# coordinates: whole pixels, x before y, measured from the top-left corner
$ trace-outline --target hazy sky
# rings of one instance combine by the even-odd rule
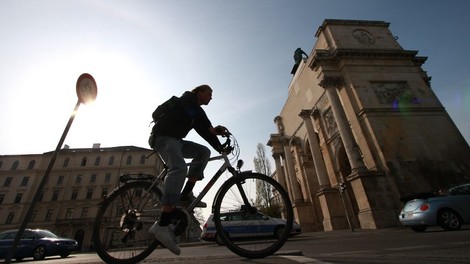
[[[470,31],[470,0],[429,1],[419,0],[308,0],[210,0],[126,1],[0,0],[0,155],[41,153],[54,150],[77,101],[75,86],[78,76],[84,72],[92,74],[98,84],[98,97],[94,105],[82,105],[65,141],[72,148],[87,148],[99,142],[102,147],[132,145],[146,148],[152,112],[156,106],[174,94],[179,95],[205,82],[214,88],[213,100],[205,109],[214,125],[222,124],[228,127],[238,139],[247,169],[252,167],[257,143],[267,143],[270,134],[276,132],[273,120],[279,113],[286,99],[288,87],[292,78],[293,52],[299,46],[309,54],[316,40],[314,34],[325,19],[345,19],[378,20],[391,23],[390,29],[404,49],[419,51],[418,56],[428,56],[423,68],[432,78],[432,87],[465,138],[470,140]],[[189,138],[202,143],[194,133]]]

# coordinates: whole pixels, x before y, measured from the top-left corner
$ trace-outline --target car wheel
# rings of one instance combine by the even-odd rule
[[[39,246],[35,248],[33,252],[33,258],[36,260],[43,260],[45,257],[45,252],[46,254],[44,246]]]
[[[438,223],[443,229],[448,230],[458,230],[461,228],[462,222],[459,215],[454,211],[449,209],[442,209],[438,214]]]
[[[63,258],[64,258],[68,257],[70,254],[71,253],[64,253],[59,255]]]
[[[424,232],[427,228],[427,226],[425,225],[421,225],[417,226],[411,226],[411,229],[416,232]]]

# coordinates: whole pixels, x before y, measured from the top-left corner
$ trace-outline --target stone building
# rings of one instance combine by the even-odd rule
[[[147,174],[158,175],[163,167],[162,163],[153,155],[147,158],[152,153],[150,149],[128,146],[101,148],[99,144],[94,144],[92,148],[76,149],[65,148],[60,150],[57,159],[45,185],[35,206],[31,220],[28,224],[27,228],[35,228],[48,229],[61,236],[73,238],[79,242],[82,250],[88,250],[92,245],[92,233],[93,223],[103,196],[111,192],[118,184],[120,174]],[[52,157],[53,151],[42,154],[28,155],[0,155],[0,232],[5,230],[19,228],[24,218]],[[186,234],[186,236],[198,238],[201,231],[198,223],[194,234]]]
[[[275,177],[286,187],[293,201],[296,219],[305,230],[332,230],[352,228],[374,229],[399,226],[398,213],[402,206],[399,198],[413,193],[433,191],[456,184],[470,181],[470,148],[431,88],[430,78],[422,68],[427,58],[418,56],[416,51],[403,49],[389,30],[389,23],[381,21],[325,20],[316,33],[317,40],[309,56],[300,63],[289,86],[287,99],[280,113],[274,120],[278,132],[271,135],[267,145],[271,146],[276,168]]]

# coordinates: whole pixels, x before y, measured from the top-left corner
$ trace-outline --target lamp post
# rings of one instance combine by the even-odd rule
[[[16,236],[12,246],[9,251],[5,260],[5,264],[9,264],[15,253],[18,243],[21,238],[26,226],[30,221],[32,216],[35,205],[40,196],[45,184],[46,184],[48,178],[56,159],[65,139],[80,105],[81,103],[85,104],[93,102],[96,98],[97,94],[97,88],[96,83],[93,77],[89,73],[85,73],[80,75],[77,81],[76,86],[76,91],[78,100],[66,126],[47,168],[33,198]]]

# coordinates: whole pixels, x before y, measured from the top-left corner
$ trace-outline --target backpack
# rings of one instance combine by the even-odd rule
[[[172,96],[172,97],[157,107],[152,114],[152,118],[155,123],[159,121],[165,114],[179,104],[179,98],[175,96]]]

